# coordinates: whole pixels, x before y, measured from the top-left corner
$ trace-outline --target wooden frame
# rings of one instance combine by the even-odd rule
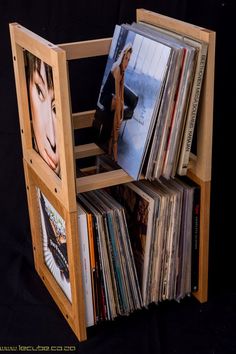
[[[68,85],[67,68],[65,52],[58,47],[45,40],[17,24],[12,23],[10,26],[13,59],[16,83],[19,112],[21,134],[24,159],[28,162],[50,189],[70,211],[76,211],[75,192],[75,185],[74,181],[75,177],[72,130],[69,92]],[[27,90],[27,82],[25,70],[25,51],[29,52],[41,60],[52,68],[54,87],[56,110],[57,129],[60,161],[61,169],[61,179],[56,175],[35,150],[32,145],[32,134],[30,114],[30,108]]]
[[[82,277],[79,255],[79,246],[76,197],[73,140],[67,70],[67,65],[64,51],[17,24],[10,24],[10,28],[18,104],[23,152],[24,167],[33,244],[34,261],[36,269],[66,319],[78,338],[82,340],[86,338],[86,332]],[[33,146],[30,113],[30,108],[25,67],[25,54],[26,50],[47,64],[51,66],[53,75],[59,138],[59,149],[61,168],[60,178],[40,156]],[[42,240],[42,231],[36,187],[41,191],[65,222],[69,268],[69,279],[71,290],[71,302],[67,297],[45,263]]]
[[[67,43],[56,46],[48,42],[17,24],[10,25],[13,58],[15,73],[21,132],[26,183],[34,252],[35,265],[38,272],[70,325],[80,340],[86,339],[86,333],[83,291],[81,276],[81,266],[79,256],[77,221],[76,193],[132,181],[131,177],[121,169],[113,171],[76,178],[74,164],[75,159],[101,154],[102,150],[94,144],[88,144],[74,147],[72,129],[78,129],[91,127],[94,111],[71,113],[67,69],[67,61],[72,60],[108,54],[111,38],[80,42]],[[144,22],[176,32],[184,34],[195,39],[202,40],[208,43],[208,55],[203,86],[199,120],[197,128],[197,156],[193,156],[190,161],[189,177],[201,186],[200,250],[199,257],[199,284],[198,291],[193,294],[201,302],[207,301],[208,284],[208,255],[209,233],[210,202],[211,167],[213,108],[215,32],[205,29],[142,9],[137,9],[137,22]],[[24,64],[24,53],[25,49],[37,56],[52,67],[55,80],[55,94],[59,128],[60,133],[61,179],[53,172],[32,147],[32,139]],[[72,303],[69,302],[45,265],[42,249],[39,214],[36,199],[36,187],[41,190],[66,221],[68,258],[70,267],[70,278],[72,293]]]
[[[86,337],[85,329],[84,300],[82,295],[83,293],[82,274],[80,269],[78,227],[78,217],[77,212],[69,213],[61,202],[55,196],[40,178],[30,165],[24,160],[24,167],[30,218],[35,266],[38,273],[47,287],[50,293],[68,322],[77,336],[82,339]],[[63,282],[58,281],[50,270],[46,263],[46,254],[44,254],[42,223],[42,216],[40,216],[40,212],[39,199],[37,195],[37,189],[41,190],[40,191],[62,218],[65,222],[66,238],[67,249],[69,268],[69,282],[71,295],[69,299],[63,290]]]

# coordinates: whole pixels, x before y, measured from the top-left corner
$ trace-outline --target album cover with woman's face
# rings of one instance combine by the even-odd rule
[[[26,63],[26,71],[28,94],[29,105],[32,127],[32,133],[33,147],[53,171],[60,177],[60,160],[58,140],[58,131],[56,115],[56,106],[54,88],[53,74],[52,67],[47,64],[27,50],[25,53]]]
[[[71,290],[69,274],[69,269],[67,251],[67,245],[66,234],[65,221],[48,200],[40,190],[41,189],[37,188],[37,193],[39,205],[41,223],[42,231],[43,251],[44,261],[48,268],[59,285],[69,300],[71,301]]]

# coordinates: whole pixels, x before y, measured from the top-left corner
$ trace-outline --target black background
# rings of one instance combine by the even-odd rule
[[[234,194],[233,152],[235,108],[235,69],[236,61],[235,38],[235,1],[202,0],[191,2],[184,0],[163,0],[133,1],[127,0],[45,1],[0,1],[0,189],[0,346],[9,345],[38,345],[75,346],[80,353],[189,353],[236,353],[236,341],[233,336],[236,326],[236,309],[235,250],[233,245],[235,236],[233,208]],[[99,38],[112,36],[115,24],[135,21],[135,9],[141,7],[214,30],[217,36],[216,51],[214,121],[212,176],[209,276],[209,301],[202,305],[193,299],[187,299],[180,304],[168,303],[135,313],[127,318],[122,318],[112,323],[105,323],[88,330],[88,341],[80,344],[59,311],[34,270],[31,246],[31,241],[22,162],[22,154],[19,130],[18,116],[8,23],[17,22],[53,43],[60,43]],[[93,65],[92,61],[80,64],[79,70],[72,65],[72,104],[75,111],[94,108],[104,66],[102,60]]]

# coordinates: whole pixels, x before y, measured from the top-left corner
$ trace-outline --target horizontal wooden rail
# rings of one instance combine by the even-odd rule
[[[94,117],[95,110],[89,110],[89,111],[74,113],[72,114],[73,124],[73,128],[75,129],[88,128],[92,126],[92,122]]]
[[[83,173],[83,174],[87,176],[87,175],[91,175],[95,174],[97,170],[97,166],[93,165],[95,166],[84,167],[79,170]]]
[[[79,145],[74,147],[74,153],[75,159],[79,159],[92,156],[95,156],[99,155],[104,154],[104,151],[94,143],[89,143],[91,144],[87,144]]]
[[[179,34],[183,34],[185,36],[191,37],[198,40],[202,41],[209,42],[210,33],[212,32],[207,29],[185,22],[159,14],[158,13],[158,17],[155,12],[143,9],[137,9],[137,22],[142,22],[149,23],[157,27],[170,30]]]
[[[119,170],[108,171],[110,172],[105,172],[89,176],[81,177],[77,178],[76,181],[76,187],[77,193],[79,193],[97,189],[111,186],[119,184],[127,183],[133,181],[133,178],[129,176],[126,172],[121,169],[117,169]]]
[[[59,44],[58,46],[66,52],[66,59],[69,60],[79,59],[92,57],[106,55],[108,54],[111,42],[111,38],[103,38],[105,39],[100,39],[83,41],[68,43]]]

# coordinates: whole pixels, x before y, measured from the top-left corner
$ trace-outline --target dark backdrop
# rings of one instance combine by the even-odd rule
[[[56,1],[42,0],[38,2],[26,0],[0,1],[0,179],[0,277],[0,345],[64,345],[75,346],[82,353],[219,353],[234,353],[232,325],[236,323],[233,313],[235,309],[234,249],[233,244],[235,234],[232,208],[228,201],[233,195],[233,150],[232,145],[234,131],[232,127],[235,116],[235,70],[236,56],[234,35],[235,15],[235,1],[200,0],[193,2],[185,0],[154,0],[140,1],[118,0]],[[171,303],[153,307],[148,311],[141,311],[127,318],[100,325],[89,331],[89,340],[85,343],[80,344],[70,329],[34,271],[31,247],[31,242],[22,163],[22,154],[18,120],[18,114],[8,26],[8,22],[17,22],[54,43],[68,42],[112,36],[115,24],[135,21],[135,9],[141,7],[148,9],[211,29],[217,32],[214,119],[211,213],[209,292],[209,303],[201,305],[192,299],[188,299],[179,304]],[[75,110],[94,108],[102,74],[102,63],[98,63],[98,69],[86,70],[86,63],[81,71],[75,70],[71,82],[78,90],[73,90],[72,101]],[[80,97],[80,90],[88,93],[82,101]]]

